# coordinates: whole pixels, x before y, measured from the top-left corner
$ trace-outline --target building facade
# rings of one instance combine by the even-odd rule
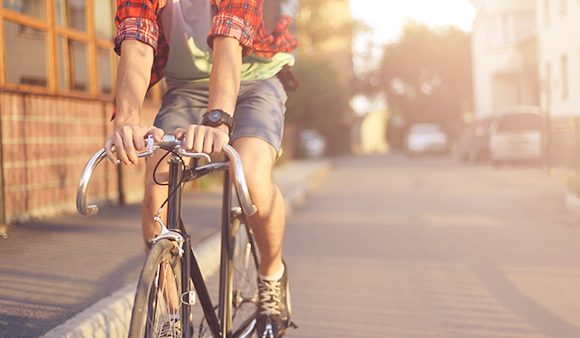
[[[113,18],[115,5],[114,0],[4,0],[0,6],[0,52],[3,57],[0,61],[0,104],[1,180],[0,223],[5,224],[74,211],[76,191],[81,171],[91,155],[101,148],[105,137],[112,127],[110,122],[117,57],[112,50],[114,30]],[[113,203],[137,200],[141,197],[143,165],[137,169],[138,174],[122,175],[123,169],[105,163],[96,172],[90,190],[90,200]],[[154,89],[148,95],[143,114],[146,120],[151,119],[159,101],[159,89]]]
[[[536,0],[472,0],[477,13],[472,32],[472,54],[474,93],[474,110],[477,117],[489,116],[502,107],[518,105],[538,105],[537,56]]]
[[[580,148],[580,27],[580,2],[576,0],[536,0],[536,6],[538,10],[537,21],[539,44],[539,73],[541,106],[549,123],[549,138],[550,156],[553,162],[571,165],[577,165]]]

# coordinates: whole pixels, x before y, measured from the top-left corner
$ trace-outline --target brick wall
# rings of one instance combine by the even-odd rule
[[[67,98],[28,94],[2,92],[0,96],[0,112],[4,213],[7,224],[32,218],[52,216],[64,212],[74,212],[76,208],[75,200],[79,177],[88,159],[101,148],[106,134],[111,131],[110,114],[113,105],[109,102],[74,98]],[[118,176],[117,169],[109,163],[102,163],[96,171],[89,188],[89,202],[98,201],[102,203],[118,203]],[[122,169],[128,174],[123,175],[127,203],[141,199],[144,165],[140,164],[135,170]],[[157,108],[149,104],[144,113],[145,122],[150,123]]]

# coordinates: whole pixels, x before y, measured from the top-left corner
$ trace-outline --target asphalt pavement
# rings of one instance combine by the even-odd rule
[[[544,337],[563,338],[580,338],[580,220],[567,212],[564,205],[564,186],[537,167],[510,164],[498,169],[488,165],[464,165],[453,159],[434,157],[408,159],[403,156],[349,157],[335,161],[333,171],[302,208],[289,219],[287,230],[285,256],[290,268],[294,318],[300,329],[291,331],[288,337],[328,338],[405,337],[485,338],[495,337],[526,338]]]

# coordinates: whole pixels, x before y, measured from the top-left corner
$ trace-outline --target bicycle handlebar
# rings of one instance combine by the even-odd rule
[[[232,176],[235,189],[243,211],[246,215],[251,216],[257,211],[250,198],[243,168],[240,157],[236,150],[230,144],[223,147],[223,152],[230,161],[229,171]],[[86,165],[80,178],[76,201],[78,212],[83,215],[93,215],[99,212],[99,207],[95,204],[87,206],[87,189],[93,173],[99,163],[107,156],[104,148],[93,155]],[[159,148],[176,152],[182,156],[192,158],[203,158],[211,163],[211,158],[206,153],[197,153],[189,152],[182,148],[182,142],[172,135],[165,135],[160,143],[156,144],[151,136],[146,140],[147,146],[146,150],[137,154],[139,158],[151,157]]]

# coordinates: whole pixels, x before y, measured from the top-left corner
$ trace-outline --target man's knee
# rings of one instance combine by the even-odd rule
[[[275,184],[274,183],[272,175],[275,158],[275,151],[271,145],[262,140],[249,138],[237,140],[234,145],[240,154],[243,165],[248,187],[253,198],[258,199],[267,198],[271,198]]]

